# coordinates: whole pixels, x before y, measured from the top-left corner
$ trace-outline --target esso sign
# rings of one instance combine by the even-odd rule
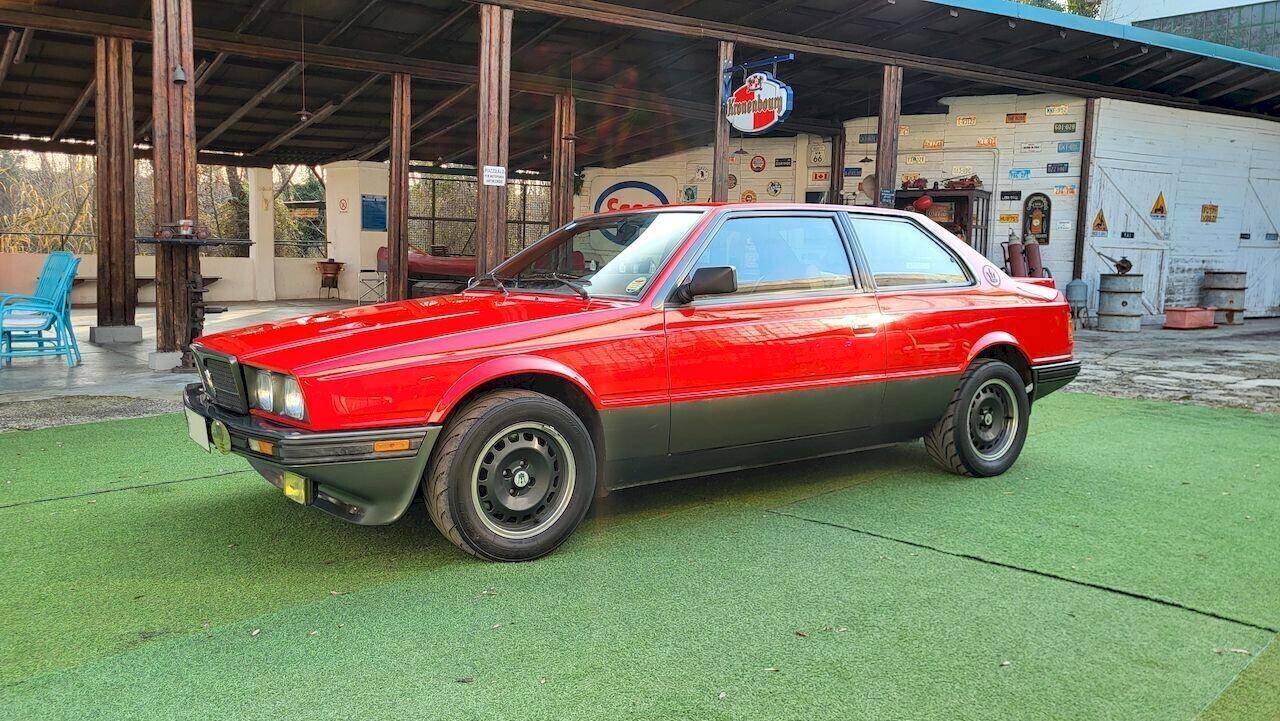
[[[644,181],[630,180],[615,183],[607,187],[597,195],[594,205],[594,213],[634,210],[665,205],[669,203],[668,195],[653,184]]]

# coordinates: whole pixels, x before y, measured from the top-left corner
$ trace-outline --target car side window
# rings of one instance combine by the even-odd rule
[[[769,215],[728,219],[720,228],[690,271],[705,267],[732,266],[736,272],[739,295],[787,291],[802,291],[848,287],[853,285],[853,276],[848,256],[833,217],[794,217]]]
[[[851,215],[850,219],[872,275],[879,289],[908,286],[966,285],[971,281],[957,258],[937,240],[909,221]]]

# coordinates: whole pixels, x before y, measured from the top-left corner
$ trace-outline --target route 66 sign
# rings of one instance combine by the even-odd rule
[[[792,110],[793,92],[790,87],[766,71],[759,71],[747,76],[743,84],[733,90],[726,104],[726,116],[731,126],[744,133],[755,134],[765,132],[787,119]]]

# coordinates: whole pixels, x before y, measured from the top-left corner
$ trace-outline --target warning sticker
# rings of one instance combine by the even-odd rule
[[[1167,219],[1167,204],[1164,196],[1162,192],[1159,192],[1151,210],[1150,215],[1153,219],[1162,220]]]
[[[1108,227],[1104,212],[1100,209],[1094,219],[1092,225],[1092,231],[1094,236],[1105,236],[1108,232]]]

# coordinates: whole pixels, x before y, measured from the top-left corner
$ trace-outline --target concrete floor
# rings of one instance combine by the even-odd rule
[[[1280,319],[1254,319],[1241,326],[1195,331],[1173,331],[1150,327],[1135,335],[1080,330],[1076,335],[1077,355],[1084,363],[1082,373],[1071,389],[1123,397],[1136,397],[1245,408],[1280,414]],[[140,308],[136,320],[144,330],[145,340],[140,344],[97,346],[88,343],[88,329],[95,319],[94,309],[76,309],[73,314],[85,361],[78,368],[68,368],[62,359],[18,359],[8,368],[0,367],[0,430],[141,415],[177,409],[180,388],[194,379],[191,374],[151,372],[146,365],[147,355],[154,347],[154,308]],[[340,308],[350,303],[307,301],[232,304],[227,313],[211,316],[206,329],[215,331]]]
[[[37,358],[15,359],[10,367],[0,366],[0,429],[23,428],[160,413],[180,409],[179,397],[181,388],[197,379],[192,373],[153,372],[147,366],[147,356],[155,347],[155,307],[139,307],[135,320],[144,332],[144,342],[132,344],[94,345],[88,342],[89,327],[97,321],[94,308],[73,309],[72,314],[84,361],[81,365],[70,369],[63,358]],[[209,316],[205,331],[212,332],[351,306],[349,302],[298,301],[280,301],[272,303],[230,303],[228,312]],[[57,405],[41,402],[54,398],[60,399]]]

